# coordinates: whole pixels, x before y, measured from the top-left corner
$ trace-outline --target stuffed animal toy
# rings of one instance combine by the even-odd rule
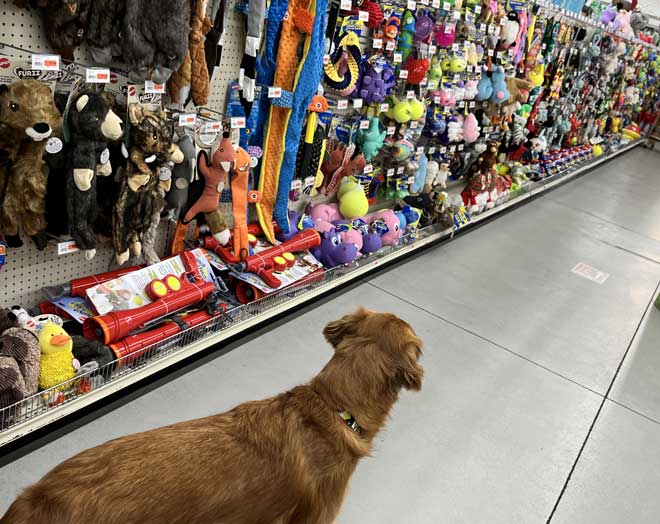
[[[500,38],[498,46],[499,49],[507,49],[515,43],[519,33],[520,25],[517,13],[515,11],[511,11],[503,21],[500,33]]]
[[[474,100],[478,93],[478,82],[475,80],[468,80],[465,84],[465,100]]]
[[[194,4],[194,10],[192,18],[191,30],[188,36],[189,48],[189,54],[191,62],[191,89],[190,93],[193,101],[196,106],[203,106],[207,104],[210,91],[210,76],[206,63],[204,35],[209,31],[211,24],[210,19],[206,13],[207,1],[197,0]],[[180,23],[184,23],[183,19]]]
[[[72,350],[73,345],[71,337],[65,332],[63,328],[54,324],[48,324],[40,331],[38,339],[41,352],[41,359],[38,384],[40,389],[44,390],[52,388],[74,377],[80,365],[73,355]],[[69,385],[61,387],[65,390]]]
[[[367,221],[370,225],[371,229],[380,236],[383,245],[387,245],[396,246],[403,232],[400,226],[399,220],[393,210],[388,209],[370,215],[366,217]]]
[[[459,116],[452,117],[447,127],[448,132],[448,136],[449,142],[461,142],[463,139],[463,119]]]
[[[107,141],[119,140],[123,134],[122,120],[112,111],[109,104],[102,95],[91,91],[80,94],[72,102],[67,119],[68,128],[71,135],[72,146],[69,151],[69,162],[70,170],[67,180],[67,210],[71,236],[88,260],[92,259],[96,252],[96,236],[92,227],[97,217],[97,199],[96,176],[110,176],[112,169]]]
[[[343,216],[348,219],[352,219],[357,217],[364,216],[368,211],[369,204],[363,188],[353,177],[346,177],[342,182],[337,192],[337,196],[339,201],[339,210]]]
[[[421,193],[430,193],[434,188],[439,187],[445,190],[446,186],[446,183],[450,175],[449,164],[445,162],[439,164],[437,161],[433,160],[428,162],[424,186]]]
[[[43,9],[44,19],[46,30],[46,36],[54,51],[66,60],[74,60],[74,51],[82,42],[88,27],[92,0],[48,0],[46,5]]]
[[[635,36],[634,32],[631,26],[631,16],[630,12],[624,9],[621,9],[616,16],[613,23],[613,29],[615,32],[620,31],[626,39],[633,39]]]
[[[413,175],[413,181],[410,185],[409,190],[410,194],[417,194],[422,191],[425,181],[426,176],[428,169],[428,158],[426,154],[422,152],[419,156],[417,163],[417,168]]]
[[[41,353],[37,337],[34,333],[22,328],[13,327],[5,330],[0,336],[0,423],[8,423],[13,417],[11,412],[5,414],[2,409],[22,400],[38,391],[40,357]]]
[[[358,258],[359,254],[357,246],[353,244],[346,244],[342,243],[339,233],[335,229],[321,233],[321,242],[320,246],[311,250],[312,255],[320,261],[325,267],[330,268],[349,263]]]
[[[149,111],[140,104],[131,104],[128,110],[133,142],[128,161],[119,175],[121,185],[118,198],[113,211],[113,242],[117,264],[122,265],[127,261],[131,253],[138,258],[142,253],[142,242],[144,233],[149,229],[157,206],[157,187],[159,183],[159,175],[158,166],[162,166],[169,155],[178,154],[172,143],[171,133],[165,119],[165,113],[161,110],[154,112]]]
[[[486,70],[482,70],[480,79],[477,85],[477,93],[475,97],[476,101],[485,101],[490,99],[493,95],[493,84],[492,77],[491,73]]]
[[[503,66],[497,66],[492,73],[492,82],[493,92],[490,98],[490,101],[498,105],[502,104],[508,100],[511,97],[506,84],[506,75]]]
[[[6,153],[6,160],[0,164],[0,234],[4,234],[8,247],[20,247],[22,243],[19,234],[20,230],[32,238],[38,249],[45,249],[47,242],[46,231],[46,197],[47,177],[43,156],[48,139],[54,130],[61,127],[61,115],[54,102],[52,92],[48,86],[36,80],[21,80],[8,85],[0,85],[0,142],[2,148]]]
[[[476,117],[473,113],[469,113],[466,117],[464,121],[463,128],[463,138],[466,144],[470,144],[474,142],[479,138],[481,129],[480,128]]]
[[[613,23],[618,13],[617,6],[614,4],[609,6],[602,12],[600,20],[602,24],[607,25]]]
[[[152,81],[157,84],[165,83],[173,72],[179,69],[185,57],[190,29],[191,4],[190,0],[126,0],[121,34],[122,54],[130,69],[129,81],[137,83],[142,82],[147,78],[150,68]]]
[[[435,206],[435,200],[434,202],[435,193],[423,192],[417,195],[411,195],[407,196],[402,200],[409,206],[421,210],[421,216],[419,220],[419,227],[425,227],[429,225],[433,222]]]
[[[91,4],[91,8],[89,16],[89,24],[85,38],[92,55],[94,62],[105,65],[109,65],[112,61],[114,56],[121,56],[121,36],[126,0],[94,0]]]
[[[183,155],[183,162],[176,164],[173,171],[171,187],[166,196],[166,208],[169,220],[176,223],[179,219],[180,212],[186,204],[188,197],[188,190],[195,174],[196,162],[196,149],[192,138],[188,135],[183,135],[176,144]]]
[[[385,130],[381,130],[381,126],[378,117],[370,117],[369,126],[366,130],[359,130],[357,135],[356,142],[363,154],[366,161],[369,162],[376,157],[383,145],[386,137],[386,133]]]
[[[114,353],[108,346],[103,345],[99,340],[89,340],[81,336],[72,336],[72,353],[82,366],[90,362],[96,362],[99,369],[112,362],[117,359]]]
[[[187,212],[184,217],[184,223],[190,222],[199,213],[204,213],[208,224],[215,238],[223,245],[227,244],[231,234],[224,218],[218,209],[220,196],[229,173],[236,159],[236,150],[230,140],[227,132],[221,140],[212,156],[210,165],[204,152],[200,153],[198,160],[198,169],[204,179],[204,188],[201,195]]]

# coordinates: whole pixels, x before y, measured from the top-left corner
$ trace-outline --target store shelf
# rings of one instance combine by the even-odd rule
[[[457,234],[462,234],[470,228],[561,184],[565,183],[626,152],[642,144],[644,140],[638,140],[621,147],[613,153],[592,160],[576,168],[532,184],[528,191],[490,210],[476,216],[464,228],[438,230],[431,227],[422,230],[418,239],[411,243],[384,251],[349,266],[327,271],[313,280],[289,287],[238,309],[232,320],[217,318],[163,341],[143,355],[138,363],[122,367],[120,372],[108,373],[110,380],[86,393],[80,394],[56,407],[46,407],[38,394],[32,398],[36,406],[23,416],[24,420],[0,431],[0,447],[7,445],[101,400],[214,346],[221,346],[223,342],[240,335],[251,329],[264,325],[268,320],[313,300],[395,261],[413,254],[429,246],[452,238]]]

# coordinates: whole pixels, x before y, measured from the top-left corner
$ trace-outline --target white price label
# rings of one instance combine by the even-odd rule
[[[462,151],[464,150],[464,146],[463,144],[459,144],[458,147],[458,151]]]
[[[433,100],[434,102],[434,104],[440,104],[441,102],[441,97],[439,96],[435,96]]]
[[[442,146],[440,149],[440,153],[442,154],[446,153],[447,149],[446,146]]]
[[[369,127],[369,120],[365,120],[360,120],[359,127],[359,129],[368,129]]]
[[[452,6],[451,5],[449,2],[443,2],[443,10],[448,11],[450,11]]]
[[[369,12],[367,11],[359,11],[358,17],[360,21],[367,22],[369,21]]]
[[[387,103],[381,103],[379,107],[380,111],[383,112],[387,112],[389,109],[389,104]]]
[[[386,46],[385,46],[387,51],[391,51],[395,49],[395,43],[393,40],[389,40],[386,42]]]
[[[230,120],[231,128],[234,129],[238,129],[245,128],[246,122],[246,118],[244,117],[232,117]]]
[[[417,128],[419,124],[418,121],[412,121],[410,124],[410,128],[412,129],[416,129]]]
[[[416,153],[419,155],[423,153],[424,151],[424,147],[422,146],[418,146],[416,149]]]
[[[431,56],[435,55],[437,48],[437,46],[435,45],[429,45],[429,55]]]
[[[32,57],[32,69],[37,70],[52,71],[56,71],[60,69],[60,55],[55,55],[33,54]]]
[[[444,33],[447,34],[451,34],[454,29],[453,25],[451,24],[445,24],[444,27]]]
[[[269,87],[268,88],[268,98],[281,98],[282,94],[282,87],[271,86]]]
[[[469,103],[469,108],[473,108],[475,107],[475,103],[476,102],[472,101],[470,102]]]
[[[456,151],[456,147],[457,146],[454,145],[450,146],[449,150],[450,152],[454,152]]]
[[[363,170],[363,173],[368,174],[373,172],[373,165],[371,164],[367,164]]]
[[[403,79],[407,79],[408,77],[408,70],[404,69],[402,69],[399,73],[399,78]]]
[[[423,5],[428,6],[429,4],[429,0],[420,0],[420,3]]]
[[[150,80],[146,80],[144,85],[145,93],[150,94],[161,94],[165,93],[165,84],[156,84]]]
[[[494,50],[492,49],[488,49],[488,56],[493,57],[494,55]]]
[[[474,9],[474,11],[476,14],[480,14],[482,9],[481,6],[482,5],[476,5]]]
[[[436,151],[436,147],[434,146],[430,146],[428,150],[428,154],[431,155],[435,153]]]
[[[298,179],[294,179],[291,183],[291,190],[297,190],[302,188],[302,180]]]
[[[453,82],[457,82],[460,81],[460,74],[456,73],[458,74],[454,74],[453,78]]]
[[[415,180],[415,177],[413,176],[409,176],[407,179],[407,183],[410,184],[414,184]]]
[[[383,41],[382,39],[378,38],[374,38],[373,41],[373,48],[376,49],[382,49]]]
[[[393,168],[389,168],[386,173],[388,177],[389,176],[394,176],[395,172],[395,169]]]
[[[404,166],[399,166],[397,169],[397,174],[403,174],[405,169]]]
[[[348,108],[348,100],[346,99],[342,99],[337,101],[337,108],[341,110],[343,110]]]
[[[355,98],[357,99],[353,99],[353,108],[356,109],[363,107],[363,99],[361,98]]]
[[[464,101],[460,101],[458,105],[460,107],[458,108],[463,108],[465,107],[465,103]]]
[[[204,132],[207,133],[217,133],[222,132],[222,123],[217,121],[213,121],[215,122],[209,122],[205,124],[204,128]]]
[[[393,55],[393,62],[396,63],[401,63],[402,61],[402,53],[396,53],[396,51]]]
[[[458,51],[459,49],[459,44],[457,43],[453,43],[452,46],[452,51]]]
[[[440,7],[440,0],[432,0],[432,2],[431,4],[433,8],[439,9]]]
[[[178,119],[179,121],[179,126],[195,126],[197,122],[197,115],[193,113],[189,114],[180,114]]]
[[[408,0],[407,3],[407,9],[411,11],[415,11],[416,9],[416,1],[414,0]]]
[[[453,14],[453,18],[456,20],[459,20],[461,16],[461,12],[459,10],[455,10]]]
[[[391,136],[395,134],[396,130],[395,126],[388,126],[386,134],[389,136]]]
[[[323,57],[323,64],[325,65],[329,64],[330,60],[330,56],[326,54]]]
[[[351,0],[341,0],[340,2],[340,6],[341,10],[348,10],[348,11],[352,10],[352,4]]]
[[[411,100],[411,99],[415,98],[415,92],[412,90],[408,90],[406,93],[406,99]]]
[[[304,186],[306,187],[310,187],[314,186],[316,179],[316,177],[312,176],[308,177],[307,176],[304,180]]]
[[[60,242],[57,245],[57,252],[58,256],[78,252],[79,250],[78,246],[76,245],[75,241],[71,240],[72,241]]]
[[[110,70],[106,68],[86,68],[86,83],[110,83]]]

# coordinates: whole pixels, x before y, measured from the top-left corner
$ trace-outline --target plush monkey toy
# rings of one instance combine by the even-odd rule
[[[0,85],[0,151],[4,152],[5,159],[0,164],[0,233],[4,234],[9,247],[20,247],[22,243],[19,234],[19,230],[32,237],[38,249],[44,249],[47,245],[45,207],[47,174],[43,157],[47,142],[53,131],[61,126],[61,115],[54,102],[52,92],[48,86],[36,80],[21,80],[8,85]]]
[[[67,178],[67,206],[71,236],[88,260],[92,259],[96,252],[96,236],[92,227],[97,217],[96,176],[107,176],[112,173],[112,169],[107,141],[119,140],[123,134],[122,120],[113,112],[109,104],[101,94],[92,92],[81,93],[72,103],[66,120],[71,134],[72,147],[70,153],[70,172]]]

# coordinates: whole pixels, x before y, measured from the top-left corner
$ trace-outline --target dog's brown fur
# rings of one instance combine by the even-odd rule
[[[423,370],[418,363],[421,353],[421,342],[407,323],[392,315],[361,309],[327,325],[323,334],[335,350],[334,356],[317,376],[308,383],[273,398],[243,404],[226,413],[120,438],[81,453],[58,466],[36,484],[24,491],[0,520],[0,524],[166,524],[331,524],[339,511],[351,476],[359,459],[369,454],[374,437],[383,425],[402,388],[416,390],[421,388]],[[350,412],[362,428],[356,433],[339,417],[338,409]]]

